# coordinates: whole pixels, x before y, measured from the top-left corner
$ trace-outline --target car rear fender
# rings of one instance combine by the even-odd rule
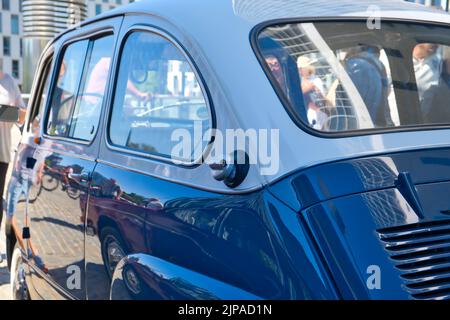
[[[121,299],[144,300],[148,299],[197,300],[261,300],[261,298],[235,287],[220,281],[211,278],[149,255],[141,254],[135,254],[126,257],[118,264],[114,273],[111,286],[111,292],[110,299],[115,300]]]

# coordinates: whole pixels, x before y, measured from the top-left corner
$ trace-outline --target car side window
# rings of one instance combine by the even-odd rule
[[[111,64],[115,38],[111,35],[95,39],[78,41],[68,46],[65,50],[59,69],[57,82],[53,92],[47,122],[47,135],[70,138],[83,141],[92,141],[98,126]]]
[[[212,122],[210,109],[196,75],[186,57],[176,45],[162,36],[150,32],[141,31],[131,33],[126,39],[122,52],[114,102],[109,127],[109,142],[116,146],[133,150],[138,152],[160,156],[178,161],[191,163],[199,160],[205,148],[209,142],[207,138],[203,139],[202,135],[212,129]],[[177,130],[181,130],[191,137],[181,152],[175,152],[175,146],[181,142],[175,138]]]

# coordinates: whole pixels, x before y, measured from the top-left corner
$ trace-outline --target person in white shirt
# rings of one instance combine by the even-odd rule
[[[6,181],[6,177],[9,165],[12,159],[11,157],[12,149],[12,129],[15,124],[10,122],[4,122],[0,121],[0,196],[0,226],[3,218],[3,195]],[[25,119],[26,107],[21,97],[21,93],[15,81],[10,75],[0,72],[0,105],[16,107],[20,109],[19,114],[19,119],[18,124],[22,125]]]
[[[439,45],[430,43],[423,43],[415,46],[413,53],[414,69],[415,73],[418,92],[420,100],[423,101],[424,93],[433,86],[438,85],[441,73],[442,67],[442,60],[438,57],[437,52]]]

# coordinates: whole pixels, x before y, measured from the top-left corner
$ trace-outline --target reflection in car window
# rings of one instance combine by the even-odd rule
[[[128,36],[122,53],[113,109],[110,124],[109,138],[112,144],[142,152],[160,155],[167,157],[172,155],[172,151],[177,142],[172,140],[172,133],[177,129],[184,129],[191,134],[192,139],[190,147],[191,153],[183,155],[183,159],[176,159],[186,162],[194,162],[198,150],[204,151],[205,143],[200,135],[211,128],[211,120],[209,110],[196,76],[187,60],[176,46],[164,38],[155,34],[147,32],[135,32]],[[194,133],[194,129],[199,124],[202,131],[199,135]]]
[[[111,64],[114,41],[113,35],[95,40],[92,44],[92,49],[89,56],[87,65],[86,74],[80,88],[72,119],[69,136],[73,138],[87,141],[91,140],[96,131],[103,103],[106,86],[108,79]]]
[[[65,51],[64,56],[59,69],[57,84],[53,91],[51,104],[47,122],[47,134],[56,136],[65,137],[86,141],[90,141],[95,134],[98,125],[111,63],[114,41],[113,36],[108,36],[92,40],[85,40],[69,45]]]
[[[63,59],[59,68],[57,83],[52,93],[52,97],[50,111],[47,122],[47,133],[51,135],[60,136],[67,136],[68,131],[68,127],[70,123],[71,110],[77,93],[79,81],[81,80],[82,70],[81,64],[85,57],[87,50],[89,41],[85,40],[72,44],[66,48]]]
[[[450,124],[450,114],[447,99],[448,78],[446,65],[450,40],[449,31],[445,27],[399,22],[385,22],[380,29],[368,29],[365,22],[333,22],[280,24],[265,28],[258,36],[258,44],[263,61],[279,94],[284,96],[289,103],[288,111],[293,113],[296,119],[312,129],[324,132],[343,132],[373,129],[384,129],[407,126],[421,126],[441,124]]]

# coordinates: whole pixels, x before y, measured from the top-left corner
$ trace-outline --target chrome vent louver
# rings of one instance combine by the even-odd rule
[[[401,276],[404,281],[406,289],[414,299],[429,300],[433,300],[450,299],[450,220],[437,221],[420,223],[378,230],[380,238],[389,254],[391,259],[395,262],[396,268],[401,271]]]

